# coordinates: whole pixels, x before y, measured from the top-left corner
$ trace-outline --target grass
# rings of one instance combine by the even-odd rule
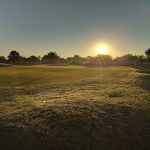
[[[149,68],[143,68],[117,67],[95,68],[70,66],[44,66],[22,66],[4,67],[0,68],[0,149],[8,149],[55,150],[138,150],[136,149],[147,150],[150,148],[149,140],[150,136],[150,79]]]
[[[0,86],[3,87],[19,87],[30,86],[47,84],[58,83],[63,83],[75,81],[83,79],[90,77],[93,77],[101,74],[100,73],[99,71],[103,71],[103,69],[99,70],[100,69],[92,69],[83,67],[71,66],[44,66],[40,65],[38,66],[30,66],[24,67],[20,66],[5,68],[4,67],[0,69]],[[11,72],[11,77],[10,75]]]

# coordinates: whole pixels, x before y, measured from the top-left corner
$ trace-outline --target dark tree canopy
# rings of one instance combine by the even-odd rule
[[[10,63],[14,63],[15,64],[20,62],[21,58],[21,57],[19,53],[20,52],[14,51],[16,50],[12,50],[8,56],[8,60]]]
[[[83,65],[84,63],[84,58],[83,58],[78,55],[74,55],[73,57],[68,57],[67,60],[69,64],[76,65]]]
[[[150,47],[149,49],[145,51],[146,56],[149,58],[150,58]]]
[[[7,61],[5,57],[4,56],[0,56],[0,63],[6,63]]]
[[[26,61],[29,63],[39,63],[40,61],[41,60],[37,57],[33,55],[29,57],[28,57]]]
[[[24,65],[42,64],[48,64],[67,65],[74,65],[97,66],[101,66],[120,65],[129,65],[146,64],[150,64],[150,47],[149,49],[145,51],[146,56],[142,55],[137,55],[127,54],[120,57],[117,57],[113,59],[110,55],[98,54],[100,55],[94,56],[82,57],[78,55],[74,55],[73,57],[63,58],[62,58],[55,52],[50,52],[42,57],[38,56],[38,57],[33,55],[26,57],[21,56],[18,51],[13,50],[10,52],[7,60],[4,56],[0,56],[0,63],[16,64],[19,65],[19,64]]]
[[[42,62],[47,63],[54,63],[58,62],[60,58],[56,52],[49,52],[48,54],[43,56],[42,58]]]

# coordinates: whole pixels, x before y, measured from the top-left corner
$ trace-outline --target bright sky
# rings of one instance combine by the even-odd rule
[[[150,0],[0,0],[0,55],[4,55],[7,56],[11,49],[19,51],[21,55],[28,56],[32,54],[37,55],[43,55],[50,51],[55,51],[63,57],[71,56],[75,54],[78,54],[82,56],[95,55],[94,50],[95,45],[106,43],[109,47],[110,54],[114,57],[128,53],[137,54],[144,54],[144,50],[148,49],[150,46]]]

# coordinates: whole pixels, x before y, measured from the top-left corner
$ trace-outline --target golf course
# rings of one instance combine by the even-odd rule
[[[22,66],[13,65],[0,67],[0,149],[5,150],[148,150],[150,147],[149,139],[150,141],[150,67],[124,67],[126,66],[98,67],[70,66],[56,66],[44,65]]]

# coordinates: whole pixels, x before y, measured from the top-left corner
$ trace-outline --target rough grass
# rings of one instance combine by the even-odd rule
[[[150,80],[149,69],[136,68],[136,69],[125,67],[88,68],[86,67],[64,66],[32,66],[28,67],[18,67],[0,68],[0,149],[18,149],[45,150],[97,150],[148,150],[150,147],[149,141],[150,137],[150,127]]]

